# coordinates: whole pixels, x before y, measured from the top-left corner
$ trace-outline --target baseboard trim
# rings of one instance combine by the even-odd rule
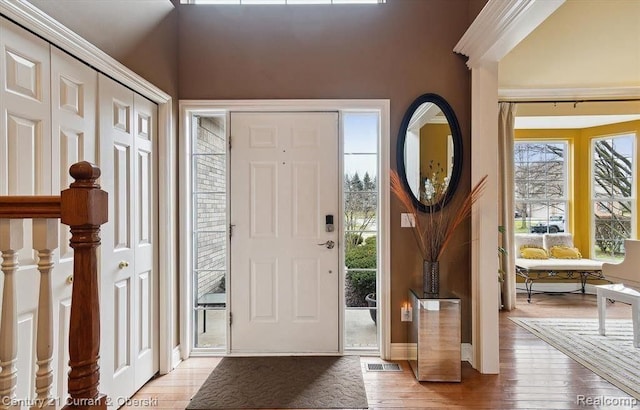
[[[461,361],[466,361],[473,365],[473,347],[471,343],[462,343],[461,346]]]
[[[410,343],[391,343],[390,354],[390,360],[408,360],[408,355],[409,349]]]
[[[409,360],[410,347],[414,345],[410,343],[391,343],[391,353],[390,360]],[[472,364],[472,360],[473,354],[472,344],[468,343],[461,343],[461,361],[466,361]]]
[[[172,370],[176,368],[181,362],[182,361],[181,356],[180,349],[180,345],[177,346],[172,349],[171,368]]]

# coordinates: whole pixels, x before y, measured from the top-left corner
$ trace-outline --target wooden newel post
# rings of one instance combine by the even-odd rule
[[[70,174],[75,180],[68,189],[61,192],[61,222],[70,226],[71,235],[70,245],[74,250],[74,276],[71,307],[69,340],[70,370],[68,378],[68,389],[70,397],[65,409],[106,409],[106,397],[99,392],[100,314],[99,306],[97,248],[100,244],[99,227],[108,221],[107,207],[108,203],[107,193],[95,182],[100,175],[100,168],[86,161],[71,165]]]

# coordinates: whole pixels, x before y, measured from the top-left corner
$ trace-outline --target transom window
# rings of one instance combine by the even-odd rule
[[[568,209],[567,182],[567,162],[568,142],[564,141],[553,142],[535,141],[514,143],[514,160],[515,224],[515,232],[548,233],[564,232],[567,228],[566,210]]]
[[[635,166],[635,134],[626,134],[613,137],[599,138],[592,140],[591,157],[591,176],[592,216],[592,241],[595,258],[609,260],[623,259],[625,254],[624,245],[624,239],[632,238],[636,207],[634,170]]]
[[[386,3],[386,0],[181,0],[181,4],[203,4],[226,5],[281,5],[286,4],[290,5],[313,4],[377,4]]]

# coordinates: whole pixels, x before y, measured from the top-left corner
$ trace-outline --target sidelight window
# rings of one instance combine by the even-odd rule
[[[378,158],[379,114],[368,112],[343,112],[344,164],[343,189],[345,261],[345,349],[362,350],[377,350],[378,346],[377,318],[378,314],[376,293],[378,278],[378,271],[379,197]]]
[[[223,116],[193,116],[192,146],[192,233],[193,253],[192,266],[194,333],[194,347],[203,348],[224,349],[226,345],[226,287],[225,278],[227,267],[227,173],[226,169],[227,147]]]

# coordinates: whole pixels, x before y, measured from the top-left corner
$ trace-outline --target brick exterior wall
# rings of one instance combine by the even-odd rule
[[[219,117],[200,117],[198,121],[196,140],[193,145],[193,187],[194,233],[195,265],[197,280],[197,298],[207,293],[225,291],[225,275],[227,267],[227,260],[226,238],[227,232],[226,219],[227,205],[226,190],[226,142],[223,118]]]

